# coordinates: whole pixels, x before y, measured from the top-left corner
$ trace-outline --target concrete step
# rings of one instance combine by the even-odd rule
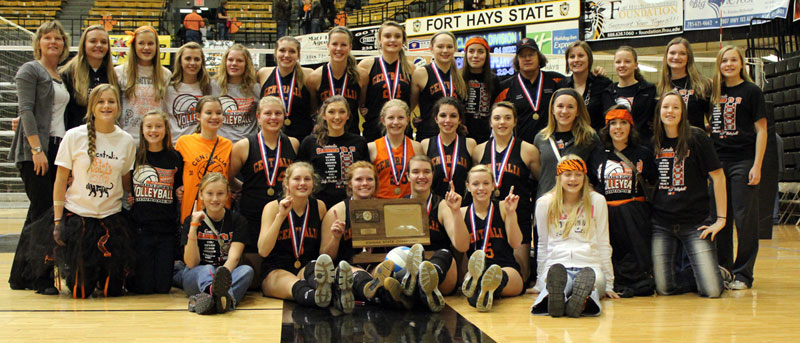
[[[0,177],[0,194],[9,193],[20,192],[24,192],[24,186],[21,178],[17,177]]]

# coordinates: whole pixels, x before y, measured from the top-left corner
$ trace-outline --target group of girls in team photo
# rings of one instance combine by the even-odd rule
[[[59,69],[68,55],[69,37],[57,21],[42,24],[34,39],[34,60],[23,65],[16,75],[20,119],[11,150],[31,202],[9,278],[10,288],[87,298],[100,291],[105,295],[168,293],[174,285],[189,295],[189,310],[200,314],[223,313],[239,306],[248,290],[311,307],[331,307],[350,314],[358,301],[388,308],[442,311],[446,296],[461,292],[478,311],[490,311],[496,299],[537,292],[531,313],[573,317],[600,315],[602,298],[667,295],[691,292],[718,298],[725,289],[751,289],[757,252],[756,195],[766,143],[764,96],[748,75],[741,50],[731,45],[720,50],[711,80],[698,73],[690,43],[679,37],[667,44],[658,85],[648,83],[639,71],[636,50],[624,45],[614,53],[615,83],[594,66],[590,46],[580,40],[569,45],[564,56],[569,76],[544,69],[548,61],[532,38],[520,39],[513,62],[517,74],[502,81],[490,70],[490,44],[479,36],[466,40],[461,71],[456,64],[457,38],[448,31],[432,36],[430,63],[418,68],[406,56],[407,37],[402,25],[388,20],[376,32],[379,55],[357,62],[351,53],[353,34],[342,26],[328,31],[329,62],[313,70],[300,65],[300,42],[290,35],[276,40],[275,67],[255,68],[249,49],[236,43],[224,53],[218,74],[209,75],[202,46],[188,42],[177,51],[172,71],[162,66],[155,29],[144,26],[132,33],[126,61],[113,69],[108,34],[100,25],[84,30],[77,54]],[[426,207],[431,243],[385,250],[390,256],[376,265],[352,262],[361,249],[353,247],[351,201],[375,199],[418,198]],[[737,255],[733,253],[733,223],[737,228]]]

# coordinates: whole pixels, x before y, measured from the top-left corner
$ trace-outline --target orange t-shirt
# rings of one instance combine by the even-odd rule
[[[198,132],[191,135],[181,136],[177,142],[175,148],[182,156],[184,163],[183,175],[184,193],[181,205],[181,223],[190,215],[197,195],[199,186],[209,161],[209,156],[214,147],[216,140],[210,140],[204,139]],[[227,179],[232,147],[233,145],[231,141],[223,137],[218,137],[219,143],[214,151],[212,163],[208,166],[207,172],[218,172],[224,174]],[[202,209],[202,203],[198,200],[197,209]],[[230,208],[230,197],[226,206]]]
[[[388,160],[389,156],[385,143],[386,136],[375,140],[376,146],[376,157],[373,163],[378,173],[378,189],[377,198],[392,199],[401,198],[411,194],[411,191],[407,176],[407,169],[400,179],[400,185],[396,185],[393,178],[390,161]],[[402,171],[403,162],[402,158],[403,146],[392,147],[392,155],[395,162],[396,172],[398,173]],[[414,154],[411,138],[405,137],[406,151],[406,162],[415,155]],[[398,187],[400,190],[399,194],[395,193]]]
[[[204,22],[202,17],[195,12],[193,12],[186,15],[184,19],[184,27],[188,30],[199,31],[200,27],[204,27]]]

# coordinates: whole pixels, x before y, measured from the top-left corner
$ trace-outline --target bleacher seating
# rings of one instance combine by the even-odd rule
[[[232,1],[227,3],[228,17],[237,19],[241,24],[239,31],[235,34],[239,35],[258,36],[273,35],[277,34],[277,25],[272,16],[272,2],[268,2],[252,0],[253,1]]]
[[[9,20],[29,30],[34,31],[45,21],[52,20],[61,10],[62,0],[54,0],[40,1],[36,0],[20,1],[8,1],[4,0],[0,2],[0,16],[4,16]]]
[[[765,64],[764,71],[767,81],[764,88],[765,99],[774,109],[775,127],[778,134],[783,138],[784,148],[784,160],[786,168],[781,181],[800,181],[800,86],[800,56],[795,56],[778,62]]]
[[[165,0],[139,0],[134,2],[100,1],[96,1],[89,12],[89,17],[83,21],[83,27],[102,23],[104,17],[110,16],[112,20],[116,21],[110,34],[124,34],[125,31],[132,31],[141,26],[148,25],[158,29],[164,13],[165,4]]]

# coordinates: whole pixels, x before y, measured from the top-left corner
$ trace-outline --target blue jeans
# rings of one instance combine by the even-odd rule
[[[230,40],[230,36],[228,28],[226,22],[221,22],[223,23],[217,23],[217,39],[220,40]]]
[[[278,20],[277,23],[277,38],[280,38],[287,35],[288,34],[288,30],[289,22],[286,20]]]
[[[717,256],[721,265],[729,269],[736,279],[752,287],[755,262],[759,246],[758,223],[759,213],[758,186],[749,186],[749,172],[753,164],[753,159],[733,162],[721,162],[726,179],[727,193],[727,218],[725,227],[718,234],[716,239],[717,251]],[[733,237],[733,228],[735,222],[737,233],[737,252],[734,260]],[[712,213],[716,217],[714,205],[712,206]]]
[[[184,291],[190,296],[206,291],[211,284],[214,276],[215,267],[211,265],[200,265],[192,268],[185,267],[180,275],[175,275],[176,278],[182,281]],[[254,274],[252,267],[245,265],[240,265],[232,271],[232,284],[229,292],[238,304],[244,297],[246,292],[252,281]]]
[[[584,310],[581,316],[599,316],[602,308],[600,302],[600,296],[605,293],[605,278],[600,270],[593,268],[595,275],[595,286],[591,293]],[[548,315],[547,301],[549,293],[545,286],[536,298],[531,310],[534,315]],[[565,300],[572,294],[575,278],[577,274],[582,268],[566,268],[567,274],[567,281],[564,290]]]
[[[719,297],[723,290],[723,284],[718,265],[715,247],[710,238],[700,239],[701,231],[696,230],[700,225],[690,225],[682,224],[664,225],[653,222],[653,235],[652,248],[654,275],[657,292],[662,295],[670,295],[678,293],[682,281],[676,277],[675,266],[677,254],[679,247],[678,242],[682,243],[691,263],[696,282],[699,295],[714,298]]]
[[[191,42],[196,42],[202,46],[202,36],[200,32],[201,31],[187,29],[186,32],[186,43]]]

